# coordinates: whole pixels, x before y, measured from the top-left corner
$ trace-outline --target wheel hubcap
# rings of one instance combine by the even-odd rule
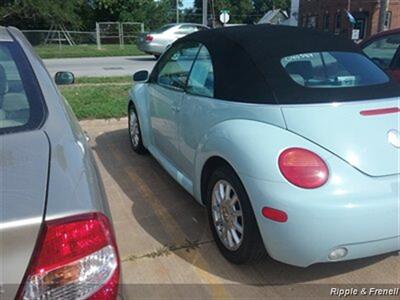
[[[130,134],[132,143],[134,147],[137,147],[139,144],[140,138],[140,134],[138,120],[136,114],[133,110],[131,110],[130,115]]]
[[[220,180],[215,185],[212,192],[212,212],[213,222],[219,238],[227,249],[233,251],[238,249],[243,241],[244,233],[244,223],[243,214],[240,202],[236,192],[233,188],[230,183],[224,180]]]

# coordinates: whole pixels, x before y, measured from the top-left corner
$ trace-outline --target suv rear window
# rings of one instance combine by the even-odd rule
[[[281,63],[290,77],[298,84],[304,87],[311,88],[345,88],[369,86],[387,83],[389,80],[388,76],[371,61],[366,57],[358,53],[350,52],[315,52],[311,53],[306,53],[288,56],[281,59]]]
[[[8,132],[12,132],[36,128],[41,122],[44,116],[44,108],[42,100],[42,96],[34,75],[28,62],[23,52],[17,44],[9,42],[1,42],[0,45],[0,133]]]

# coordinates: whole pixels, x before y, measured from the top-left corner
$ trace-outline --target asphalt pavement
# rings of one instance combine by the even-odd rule
[[[74,58],[52,59],[45,59],[44,62],[48,70],[52,76],[59,71],[68,71],[73,72],[75,76],[105,77],[106,76],[129,76],[140,70],[151,70],[156,62],[156,59],[152,56],[130,56],[128,57],[107,57],[85,58]]]

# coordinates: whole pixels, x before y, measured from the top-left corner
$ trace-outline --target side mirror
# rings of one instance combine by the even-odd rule
[[[71,72],[66,72],[62,71],[64,72],[57,72],[55,75],[55,83],[58,85],[67,85],[72,84],[75,82],[75,78],[73,73]]]
[[[133,76],[133,81],[138,82],[144,82],[148,80],[149,76],[149,72],[145,70],[140,71],[136,72]]]

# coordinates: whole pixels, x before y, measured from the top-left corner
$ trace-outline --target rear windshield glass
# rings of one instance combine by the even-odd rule
[[[14,43],[5,42],[0,44],[0,133],[32,129],[40,124],[43,117],[43,110],[42,97],[35,78],[29,65],[21,49]]]
[[[170,25],[165,25],[160,28],[153,31],[153,33],[162,33],[175,26],[175,24],[168,24]]]
[[[389,80],[388,76],[371,61],[366,57],[358,53],[350,52],[315,52],[311,53],[306,53],[288,56],[281,59],[281,63],[291,78],[299,85],[309,88],[340,88],[359,87],[375,85],[387,83]]]

